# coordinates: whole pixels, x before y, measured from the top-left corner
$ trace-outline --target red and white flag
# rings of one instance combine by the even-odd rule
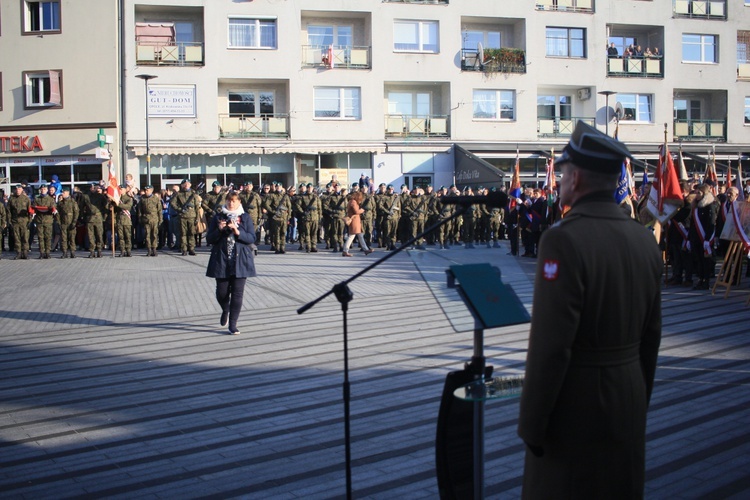
[[[109,196],[114,200],[117,205],[120,201],[119,186],[116,175],[116,170],[113,162],[110,159],[109,163],[108,180],[106,191]]]

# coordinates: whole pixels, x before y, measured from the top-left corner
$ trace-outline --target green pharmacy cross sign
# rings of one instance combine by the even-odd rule
[[[100,128],[98,132],[97,139],[99,147],[103,148],[106,147],[106,137],[105,132],[103,128]]]

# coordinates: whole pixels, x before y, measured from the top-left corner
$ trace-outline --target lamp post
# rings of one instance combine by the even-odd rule
[[[148,185],[151,185],[151,175],[149,133],[148,93],[149,81],[158,77],[156,75],[142,74],[135,76],[145,81],[145,121],[146,125],[145,129],[146,149],[146,167],[147,181]]]
[[[610,94],[611,95],[616,94],[616,92],[607,90],[603,91],[598,92],[598,94],[606,96],[605,103],[606,118],[605,121],[605,134],[608,135],[608,125],[610,120],[609,115],[609,107],[608,102]]]

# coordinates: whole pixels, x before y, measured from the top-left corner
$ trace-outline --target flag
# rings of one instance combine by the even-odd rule
[[[687,181],[688,177],[686,168],[681,148],[679,150],[679,180],[682,181]]]
[[[710,181],[711,191],[715,197],[718,193],[718,180],[715,165],[715,155],[708,164],[707,162],[706,171],[704,177],[704,182]]]
[[[744,190],[741,166],[741,161],[738,161],[738,166],[736,178],[736,187],[739,191],[737,199],[739,201],[745,201],[746,198]]]
[[[109,163],[108,180],[106,191],[108,196],[112,197],[116,204],[119,204],[120,200],[119,187],[117,180],[116,174],[116,170],[113,162],[110,159]]]
[[[727,189],[732,186],[731,162],[732,161],[729,161],[726,176],[726,180],[725,184]]]
[[[629,182],[627,169],[624,161],[621,167],[621,171],[620,175],[618,179],[617,186],[615,192],[615,200],[617,204],[621,204],[628,198],[629,190]]]
[[[512,198],[510,204],[511,209],[515,207],[516,203],[515,199],[520,197],[521,193],[520,172],[520,163],[519,150],[517,150],[517,155],[513,174],[509,191],[509,194]]]
[[[643,196],[643,194],[650,181],[648,175],[647,170],[645,167],[644,169],[641,188],[641,196]]]
[[[555,191],[556,185],[556,178],[554,170],[554,150],[553,148],[551,156],[548,160],[547,167],[545,184],[547,191],[547,197],[546,218],[551,224],[554,214],[554,206],[557,200],[557,196]]]
[[[656,176],[656,187],[658,191],[658,208],[661,213],[664,208],[664,204],[665,200],[679,200],[681,205],[683,197],[674,163],[666,142],[662,146]]]
[[[630,158],[626,158],[625,163],[628,179],[629,196],[630,195],[637,199],[638,197],[635,181],[633,174],[631,165]]]

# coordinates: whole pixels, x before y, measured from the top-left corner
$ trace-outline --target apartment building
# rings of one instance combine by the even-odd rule
[[[500,185],[518,154],[526,179],[543,178],[545,158],[562,148],[579,119],[625,141],[639,160],[636,166],[654,165],[659,145],[665,140],[686,153],[689,170],[703,171],[707,155],[715,153],[720,165],[735,164],[750,150],[750,66],[750,0],[356,0],[121,0],[120,45],[113,25],[118,7],[95,1],[63,2],[60,24],[79,24],[75,30],[29,30],[18,21],[34,22],[33,5],[43,14],[61,1],[2,3],[0,41],[14,54],[34,54],[34,58],[4,57],[0,63],[4,110],[0,111],[0,130],[5,137],[35,137],[35,130],[44,130],[45,151],[0,151],[0,162],[33,157],[40,177],[49,176],[37,158],[68,151],[72,181],[78,180],[78,156],[96,158],[96,140],[90,133],[101,128],[113,136],[121,171],[160,187],[188,176],[194,181],[324,183],[334,176],[341,182],[354,182],[364,173],[378,184]],[[68,64],[60,90],[64,106],[47,104],[40,110],[25,105],[22,79],[30,71],[54,71]],[[630,45],[644,53],[623,56]],[[94,124],[91,129],[73,129],[71,125]]]
[[[3,0],[0,4],[0,97],[0,186],[9,194],[9,187],[24,180],[35,185],[56,175],[63,184],[70,187],[104,179],[110,155],[118,163],[121,156],[118,129],[120,121],[118,3],[95,0],[59,1]]]

